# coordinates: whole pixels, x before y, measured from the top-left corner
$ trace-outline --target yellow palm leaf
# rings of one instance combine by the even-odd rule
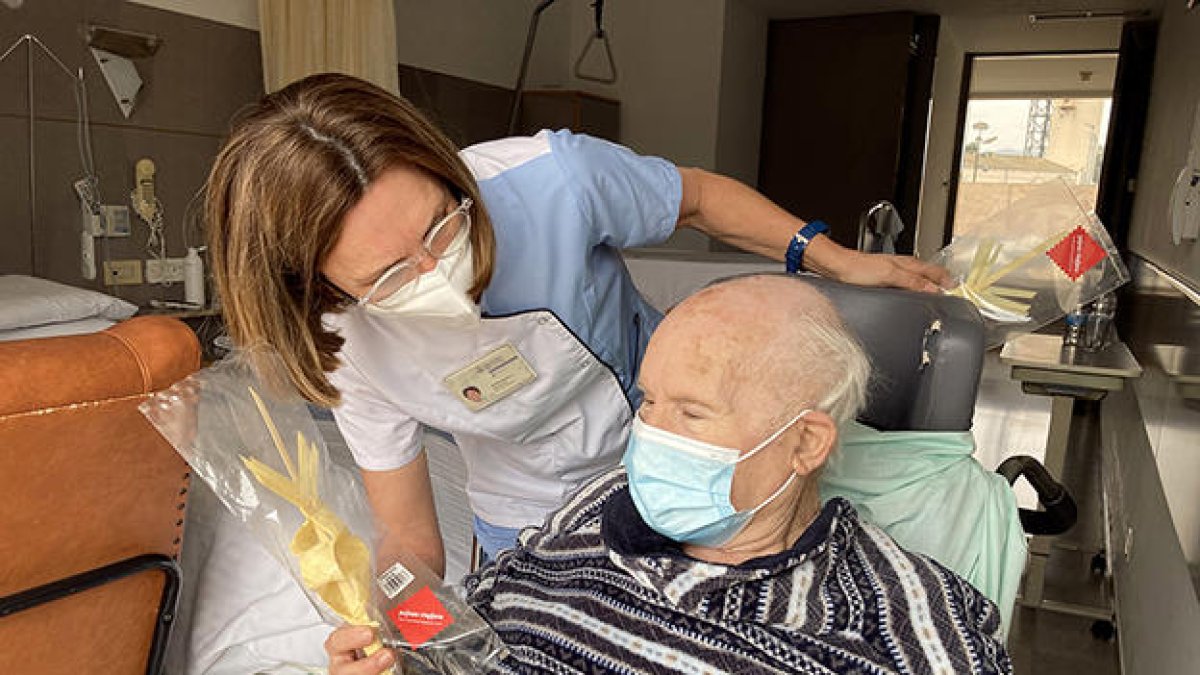
[[[318,480],[320,460],[318,447],[298,431],[296,443],[297,462],[293,462],[277,428],[256,391],[250,387],[250,393],[276,447],[288,475],[284,475],[255,458],[242,456],[243,463],[258,482],[296,507],[305,516],[305,522],[297,529],[289,548],[298,561],[303,583],[320,597],[328,607],[347,623],[359,625],[376,625],[366,611],[370,600],[371,560],[370,550],[320,498]],[[365,650],[369,655],[382,648],[378,640]]]

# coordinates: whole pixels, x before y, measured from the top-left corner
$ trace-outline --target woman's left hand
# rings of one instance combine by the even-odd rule
[[[863,286],[892,287],[928,292],[939,292],[952,286],[952,278],[945,268],[912,257],[878,253],[869,254],[842,247],[825,236],[814,239],[805,258],[806,267],[827,277],[845,283]]]
[[[756,191],[734,179],[693,168],[679,168],[682,192],[677,228],[690,228],[698,230],[741,249],[782,261],[793,236],[804,224]],[[882,254],[866,254],[842,246],[826,235],[818,235],[810,241],[803,255],[803,269],[817,273],[824,277],[855,285],[893,287],[936,293],[952,285],[951,275],[941,267],[911,257]]]

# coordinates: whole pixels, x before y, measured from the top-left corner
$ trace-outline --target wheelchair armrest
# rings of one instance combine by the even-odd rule
[[[1064,533],[1074,525],[1077,519],[1077,508],[1073,498],[1062,484],[1056,481],[1043,465],[1034,458],[1022,454],[1006,459],[995,471],[1001,475],[1012,485],[1023,475],[1034,489],[1045,511],[1037,511],[1026,509],[1019,509],[1019,515],[1023,530],[1031,535],[1055,535]]]

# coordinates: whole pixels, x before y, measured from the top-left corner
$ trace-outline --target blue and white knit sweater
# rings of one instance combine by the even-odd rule
[[[1008,673],[1013,671],[1000,634],[1000,617],[995,606],[959,576],[924,556],[903,551],[880,529],[859,521],[852,505],[838,497],[829,501],[791,550],[732,566],[702,562],[683,555],[677,544],[651,530],[640,517],[629,496],[624,472],[618,468],[587,486],[549,519],[543,529],[522,532],[521,545],[466,581],[469,603],[492,624],[511,652],[498,671],[512,673],[676,673],[693,675],[727,673]]]

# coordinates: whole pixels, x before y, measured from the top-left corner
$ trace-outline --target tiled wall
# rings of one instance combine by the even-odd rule
[[[202,243],[198,223],[199,200],[193,202],[235,111],[262,96],[261,64],[257,32],[116,0],[58,0],[54,2],[25,2],[16,10],[0,5],[0,50],[27,33],[37,36],[71,69],[84,66],[95,159],[104,204],[128,204],[136,160],[149,156],[157,166],[157,192],[164,206],[168,256],[183,257],[185,238],[192,246]],[[143,305],[152,298],[182,300],[182,283],[167,287],[145,285],[106,287],[80,277],[79,205],[70,184],[81,175],[75,128],[77,111],[70,80],[39,50],[34,53],[34,201],[30,204],[27,46],[22,46],[0,66],[0,250],[0,273],[31,274],[74,285],[100,289]],[[131,118],[124,119],[83,38],[84,25],[91,23],[160,36],[163,42],[154,56],[133,61],[144,83]],[[97,240],[97,267],[106,259],[146,259],[147,226],[135,217],[132,237]]]

